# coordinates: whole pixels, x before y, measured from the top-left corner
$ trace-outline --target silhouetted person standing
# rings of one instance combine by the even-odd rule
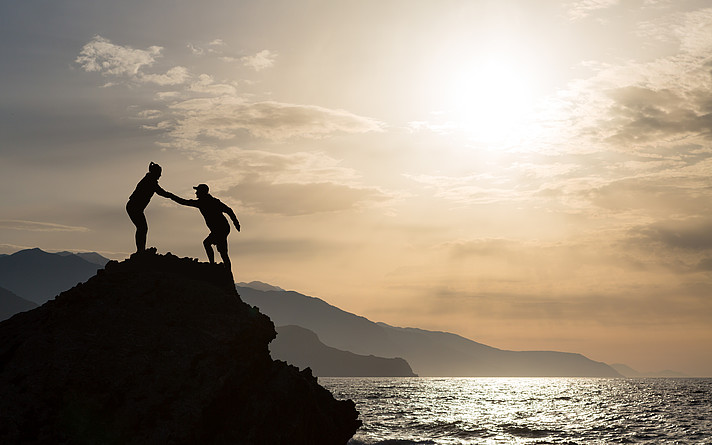
[[[131,220],[136,227],[135,242],[136,242],[137,254],[146,250],[146,242],[148,227],[144,212],[154,193],[167,198],[171,195],[163,189],[157,184],[162,172],[160,165],[150,162],[148,172],[138,183],[134,191],[129,198],[126,207],[127,212]]]
[[[168,197],[180,204],[198,208],[204,218],[207,225],[210,230],[210,234],[203,242],[210,263],[214,263],[214,253],[212,245],[216,246],[226,267],[231,270],[231,263],[228,254],[228,248],[227,237],[230,231],[230,224],[222,213],[226,213],[231,219],[238,232],[240,231],[240,224],[233,210],[218,199],[209,194],[209,187],[205,184],[200,184],[194,187],[197,199],[188,200],[169,193]]]

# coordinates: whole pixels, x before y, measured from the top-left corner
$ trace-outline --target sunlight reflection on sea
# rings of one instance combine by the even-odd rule
[[[688,444],[712,444],[712,379],[667,379],[527,378],[319,378],[320,383],[340,399],[349,398],[355,401],[364,424],[351,441],[350,445],[395,444],[399,445],[420,444],[454,445],[475,444],[594,444],[629,443],[656,444],[665,443]]]

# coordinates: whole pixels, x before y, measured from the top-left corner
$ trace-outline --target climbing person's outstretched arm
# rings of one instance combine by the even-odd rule
[[[231,208],[224,204],[223,203],[224,208],[223,211],[230,217],[233,222],[234,225],[238,232],[240,231],[240,224],[234,212]]]
[[[172,193],[168,192],[166,192],[166,197],[170,198],[170,199],[179,204],[187,206],[197,207],[197,200],[191,200],[182,198]]]

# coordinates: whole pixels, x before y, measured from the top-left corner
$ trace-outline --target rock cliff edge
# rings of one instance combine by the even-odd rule
[[[273,323],[256,309],[242,302],[234,287],[231,274],[221,267],[168,255],[145,253],[119,263],[113,261],[86,282],[64,292],[37,309],[15,315],[0,326],[0,443],[144,444],[229,444],[346,444],[361,424],[352,401],[337,401],[310,373],[270,358],[268,344],[276,335]]]

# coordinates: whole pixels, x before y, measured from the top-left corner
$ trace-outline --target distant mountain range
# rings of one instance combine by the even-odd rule
[[[39,305],[22,298],[10,291],[1,287],[0,288],[0,321],[7,319],[17,313],[22,312],[36,308]]]
[[[259,281],[253,281],[248,283],[242,282],[236,283],[236,287],[246,287],[258,290],[265,291],[285,291],[281,287],[275,286]]]
[[[77,252],[75,253],[67,251],[62,251],[55,254],[66,257],[74,255],[81,258],[90,263],[99,265],[103,267],[107,264],[110,260],[95,252]]]
[[[640,372],[624,364],[611,364],[612,369],[613,368],[625,377],[635,378],[652,377],[686,377],[685,374],[670,370],[666,370],[655,372]]]
[[[270,346],[275,357],[302,367],[310,366],[316,375],[376,375],[467,376],[598,376],[612,377],[681,376],[676,372],[641,373],[623,365],[610,366],[587,358],[580,354],[550,351],[508,351],[485,345],[451,333],[411,328],[401,328],[371,321],[363,317],[344,311],[321,300],[265,283],[254,281],[237,283],[237,290],[244,301],[257,307],[272,319],[280,335]],[[110,260],[94,252],[82,253],[61,252],[52,254],[37,248],[0,256],[0,321],[18,312],[30,310],[96,274]]]
[[[401,357],[409,363],[414,372],[422,376],[570,376],[621,377],[619,373],[607,364],[593,361],[580,354],[550,351],[507,351],[484,345],[451,333],[409,328],[394,327],[384,323],[376,323],[333,306],[320,299],[290,291],[260,290],[249,287],[238,286],[238,292],[244,301],[257,307],[272,319],[276,326],[296,325],[314,332],[323,343],[331,347],[357,354],[387,357]]]
[[[93,276],[97,270],[102,268],[109,260],[96,253],[86,253],[74,254],[69,252],[49,253],[37,248],[19,251],[13,254],[0,257],[0,286],[12,292],[18,296],[39,305]]]
[[[405,377],[416,376],[407,362],[401,358],[386,358],[369,355],[360,355],[330,347],[321,342],[315,333],[302,327],[290,325],[277,327],[277,338],[270,343],[271,356],[275,359],[282,360],[303,369],[309,367],[315,376],[330,376],[337,377],[344,376],[371,377],[375,376],[386,377]]]

